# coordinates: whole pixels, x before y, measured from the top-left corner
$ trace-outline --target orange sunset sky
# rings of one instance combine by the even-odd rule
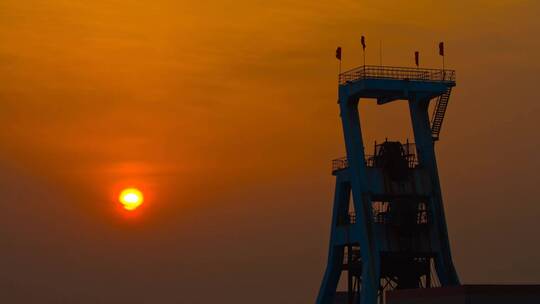
[[[361,64],[360,35],[367,36],[367,63],[379,64],[379,44],[382,40],[383,65],[414,66],[413,52],[419,50],[422,67],[441,67],[436,43],[446,42],[446,67],[457,69],[457,83],[436,148],[454,261],[464,283],[540,283],[539,189],[540,159],[540,102],[537,88],[540,78],[540,2],[535,0],[419,1],[377,0],[292,1],[76,0],[0,0],[0,303],[227,303],[290,304],[314,302],[326,261],[334,180],[330,171],[330,160],[345,155],[337,103],[335,46],[343,46],[343,69]],[[361,105],[367,150],[374,140],[411,138],[406,102],[380,106],[368,101]],[[144,204],[132,213],[121,209],[117,201],[119,191],[128,186],[138,187],[145,195]]]

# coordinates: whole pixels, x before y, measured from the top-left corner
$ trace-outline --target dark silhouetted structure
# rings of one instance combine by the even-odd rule
[[[427,69],[375,66],[362,66],[339,75],[339,104],[347,157],[333,160],[333,173],[336,177],[336,185],[332,220],[328,262],[317,300],[318,304],[346,303],[351,304],[374,304],[383,302],[386,290],[429,288],[435,286],[458,286],[459,281],[451,256],[434,148],[434,141],[438,140],[451,91],[455,84],[455,72],[451,70]],[[382,105],[398,100],[408,100],[414,135],[415,143],[387,141],[375,145],[372,154],[365,154],[357,103],[364,98],[376,99],[378,104]],[[345,291],[337,292],[340,277],[346,279]],[[433,116],[429,117],[428,108],[431,101],[435,102]]]
[[[387,304],[515,304],[536,304],[540,303],[540,285],[464,285],[460,286],[428,289],[397,290],[388,293],[387,300]]]

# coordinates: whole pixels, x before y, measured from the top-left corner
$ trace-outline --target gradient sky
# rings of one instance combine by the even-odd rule
[[[8,303],[232,303],[313,303],[326,261],[333,187],[329,161],[345,154],[336,101],[336,73],[335,46],[343,46],[344,69],[361,63],[360,35],[367,36],[367,62],[377,64],[381,39],[384,65],[412,66],[414,50],[420,51],[422,66],[440,67],[436,43],[446,41],[446,65],[457,70],[458,83],[450,103],[437,151],[453,254],[459,274],[465,283],[540,283],[539,191],[540,105],[537,88],[540,78],[540,2],[534,0],[450,1],[321,1],[241,1],[4,0],[0,1],[0,301]],[[386,138],[403,140],[411,135],[405,102],[379,107],[368,101],[362,107],[366,143]],[[120,188],[131,185],[140,187],[146,194],[146,204],[130,215],[120,209],[115,199]]]

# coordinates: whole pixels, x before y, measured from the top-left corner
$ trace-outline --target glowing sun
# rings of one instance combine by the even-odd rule
[[[123,205],[124,209],[131,211],[136,209],[137,208],[142,204],[144,199],[143,196],[142,192],[135,188],[127,188],[122,191],[119,196],[119,200],[122,205]]]

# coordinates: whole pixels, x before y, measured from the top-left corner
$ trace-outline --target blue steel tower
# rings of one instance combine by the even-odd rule
[[[452,261],[434,147],[439,135],[451,92],[455,84],[455,71],[449,70],[372,66],[362,66],[339,75],[339,105],[347,156],[333,161],[333,174],[336,178],[330,244],[326,269],[317,299],[317,304],[369,304],[384,303],[385,292],[394,289],[409,289],[459,285],[459,279]],[[358,104],[363,98],[376,99],[378,106],[399,100],[407,100],[409,107],[415,143],[392,141],[385,141],[374,146],[372,154],[366,154],[361,129]],[[428,111],[430,102],[434,102],[431,119]],[[339,285],[343,291],[337,291]]]

